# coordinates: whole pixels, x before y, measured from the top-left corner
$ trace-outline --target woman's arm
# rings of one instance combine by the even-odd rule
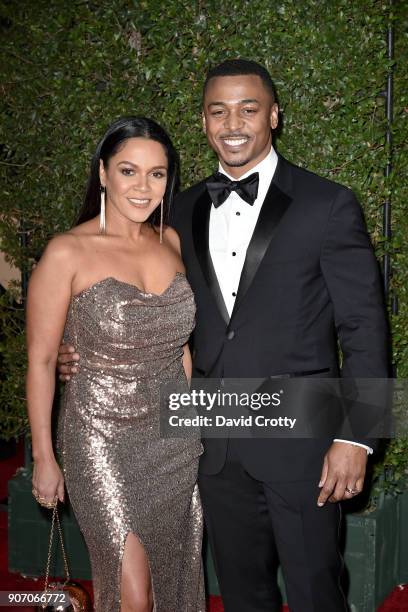
[[[177,233],[174,229],[170,227],[166,227],[164,232],[165,240],[169,243],[172,248],[176,252],[179,265],[178,268],[184,268],[181,256],[181,248],[180,241],[179,237]],[[192,372],[192,360],[191,353],[187,342],[183,347],[184,354],[183,355],[183,365],[187,379],[189,383],[191,382]]]
[[[62,502],[64,494],[63,478],[53,453],[51,430],[51,414],[55,388],[55,371],[58,349],[62,337],[71,295],[71,286],[75,271],[74,252],[72,245],[75,238],[67,234],[54,238],[48,245],[39,263],[33,272],[29,284],[27,300],[27,339],[28,365],[26,385],[28,412],[32,435],[32,443],[34,463],[33,486],[37,493],[49,503],[57,496]]]
[[[183,360],[183,365],[187,379],[189,383],[191,382],[192,372],[192,359],[191,354],[188,343],[186,343],[183,347],[184,352],[182,362]]]

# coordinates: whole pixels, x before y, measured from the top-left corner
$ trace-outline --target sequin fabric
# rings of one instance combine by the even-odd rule
[[[194,326],[195,306],[192,291],[184,275],[178,272],[168,288],[160,295],[144,293],[135,286],[108,277],[72,297],[63,338],[75,346],[80,355],[80,370],[66,386],[59,422],[58,439],[68,493],[90,554],[94,587],[96,612],[120,612],[121,563],[127,534],[134,533],[143,545],[149,561],[153,590],[155,612],[205,612],[201,551],[202,535],[202,511],[196,482],[198,462],[203,447],[198,439],[166,439],[159,436],[159,389],[162,382],[177,381],[188,389],[182,364],[183,348]]]

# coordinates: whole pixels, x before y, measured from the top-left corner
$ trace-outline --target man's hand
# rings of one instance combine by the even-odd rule
[[[327,501],[334,502],[350,499],[362,491],[363,487],[367,461],[367,450],[361,447],[341,442],[334,442],[329,449],[325,456],[319,485],[321,491],[317,502],[318,506],[323,506]]]
[[[75,375],[78,371],[78,362],[80,358],[79,354],[75,352],[75,348],[71,345],[61,344],[59,348],[57,361],[58,365],[59,379],[62,381],[69,381],[72,375]]]

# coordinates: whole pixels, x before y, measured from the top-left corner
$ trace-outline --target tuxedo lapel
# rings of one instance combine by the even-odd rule
[[[204,277],[212,293],[220,313],[227,325],[230,319],[218,282],[209,249],[209,227],[210,213],[212,202],[206,189],[195,203],[192,222],[192,230],[195,249]]]
[[[283,158],[279,156],[279,160],[275,175],[266,196],[263,204],[251,239],[248,247],[235,302],[233,311],[231,315],[231,321],[240,306],[245,295],[249,288],[269,246],[277,230],[279,224],[281,220],[292,200],[290,193],[290,169],[289,165]]]

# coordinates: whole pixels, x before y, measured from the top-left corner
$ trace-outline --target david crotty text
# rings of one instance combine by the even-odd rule
[[[251,427],[255,426],[262,427],[286,427],[292,430],[296,423],[296,418],[283,417],[271,418],[260,415],[251,415],[244,417],[230,418],[220,415],[213,417],[198,415],[194,417],[183,417],[176,415],[169,416],[169,424],[173,427]]]

